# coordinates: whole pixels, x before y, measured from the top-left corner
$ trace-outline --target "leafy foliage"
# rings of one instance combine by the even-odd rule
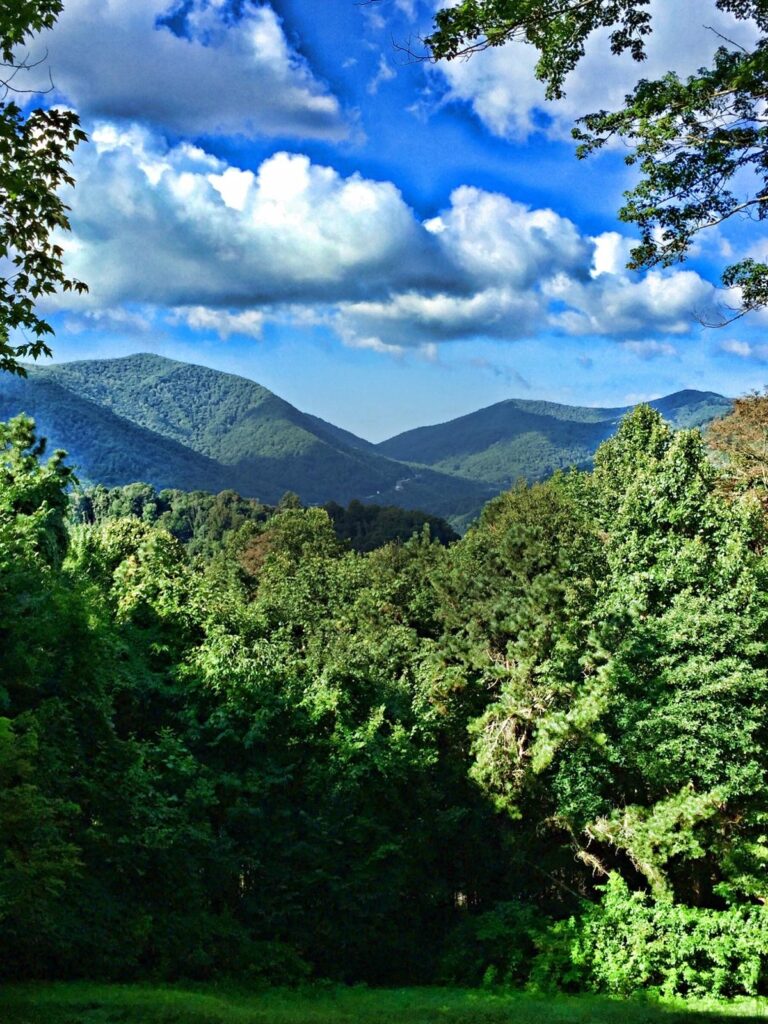
[[[647,0],[621,0],[597,5],[565,0],[549,0],[543,3],[533,3],[528,0],[465,0],[458,4],[438,11],[435,18],[435,32],[424,40],[435,60],[454,58],[503,44],[512,39],[521,39],[535,46],[542,54],[535,73],[547,85],[550,98],[562,95],[563,80],[583,56],[586,39],[595,31],[602,28],[611,28],[610,42],[613,53],[629,51],[636,60],[641,60],[645,52],[644,39],[651,31],[651,18]]]
[[[762,35],[750,51],[721,36],[710,65],[683,79],[671,71],[656,81],[640,80],[619,111],[599,111],[582,117],[574,131],[580,158],[588,155],[618,138],[630,149],[625,161],[640,171],[640,182],[626,193],[619,217],[639,227],[641,243],[632,250],[630,268],[667,266],[685,257],[699,232],[740,214],[751,214],[760,221],[768,214],[765,185],[768,151],[763,106],[768,68],[768,21],[762,0],[714,0],[713,7],[744,21],[751,21]],[[608,29],[611,49],[616,54],[627,52],[637,61],[643,61],[653,25],[649,0],[620,0],[600,4],[558,0],[532,3],[527,0],[465,0],[436,13],[434,33],[425,40],[433,59],[453,59],[518,38],[534,46],[540,54],[535,75],[546,84],[548,98],[563,96],[565,76],[582,60],[588,38],[597,31]],[[723,284],[740,289],[741,305],[723,316],[728,320],[765,305],[768,300],[768,267],[752,259],[744,259],[724,269]]]
[[[62,185],[75,185],[69,167],[73,150],[86,139],[77,115],[71,110],[37,108],[26,114],[16,102],[8,102],[16,73],[26,65],[17,63],[18,48],[37,32],[52,27],[63,6],[60,0],[25,0],[21,3],[5,4],[0,12],[0,51],[7,75],[0,85],[3,95],[0,105],[0,257],[13,271],[0,278],[0,370],[25,375],[22,358],[51,354],[45,338],[53,333],[49,324],[36,313],[36,302],[58,289],[85,291],[87,286],[66,276],[63,266],[63,250],[54,233],[68,229],[67,208],[59,194]],[[34,338],[17,343],[10,334],[17,330],[28,331]]]
[[[640,991],[656,991],[663,996],[727,997],[736,994],[755,994],[760,990],[768,964],[768,917],[764,906],[733,907],[727,910],[692,908],[666,901],[652,902],[643,892],[631,892],[619,875],[609,878],[600,903],[587,906],[581,916],[557,924],[543,941],[533,972],[535,984],[624,995]]]
[[[90,524],[119,518],[132,517],[163,528],[184,544],[189,555],[209,557],[230,550],[242,551],[251,544],[261,544],[257,539],[271,516],[288,508],[302,509],[301,500],[287,501],[285,496],[276,507],[266,506],[255,500],[243,498],[230,489],[215,495],[201,491],[191,492],[169,489],[158,491],[149,484],[136,483],[114,488],[94,487],[81,493],[75,498],[73,514],[77,521]],[[346,509],[333,502],[324,506],[339,541],[356,551],[371,551],[395,541],[405,542],[428,527],[431,537],[444,544],[457,540],[458,536],[445,521],[425,513],[352,501]]]
[[[0,470],[0,969],[5,977],[213,978],[292,982],[312,977],[391,984],[440,980],[489,986],[530,984],[619,994],[652,988],[667,995],[766,994],[766,902],[768,898],[766,521],[762,505],[724,488],[697,431],[672,432],[656,410],[635,409],[597,452],[592,473],[573,472],[499,496],[465,537],[446,547],[424,532],[361,554],[341,542],[326,509],[302,507],[290,494],[273,510],[236,496],[158,492],[146,485],[90,492],[79,499],[79,523],[65,522],[70,474],[59,452],[45,464],[30,420],[3,425]]]
[[[717,456],[724,469],[723,481],[729,488],[754,493],[764,504],[768,490],[768,393],[754,392],[735,400],[730,414],[709,424],[706,434],[706,440]]]
[[[347,541],[352,549],[361,552],[368,552],[394,541],[406,541],[426,528],[432,538],[444,544],[458,540],[458,535],[444,520],[426,513],[401,509],[394,506],[383,506],[352,501],[345,509],[335,503],[328,503],[324,507],[330,518],[337,538],[342,541]]]

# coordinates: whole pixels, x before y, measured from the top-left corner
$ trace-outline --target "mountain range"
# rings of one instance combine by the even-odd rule
[[[540,479],[567,465],[587,466],[598,444],[612,434],[628,408],[593,408],[511,399],[443,424],[411,430],[376,445],[317,417],[302,412],[262,386],[245,378],[151,354],[138,354],[120,358],[28,367],[28,377],[0,376],[0,420],[25,412],[36,420],[39,433],[49,438],[49,448],[67,449],[82,481],[114,486],[139,480],[161,487],[214,491],[229,489],[275,504],[286,491],[295,491],[305,503],[361,501],[420,509],[443,516],[459,527],[472,519],[488,499],[520,478]],[[729,399],[711,392],[683,391],[651,402],[674,427],[699,426],[729,411]]]

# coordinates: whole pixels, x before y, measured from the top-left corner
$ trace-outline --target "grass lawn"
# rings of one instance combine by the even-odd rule
[[[494,994],[483,991],[430,988],[395,989],[323,988],[250,992],[233,988],[131,985],[102,985],[90,983],[35,984],[0,988],[0,1024],[503,1024],[653,1024],[710,1024],[725,1020],[768,1021],[768,1000],[747,1000],[727,1005],[657,1004],[592,997],[537,997],[520,994]]]

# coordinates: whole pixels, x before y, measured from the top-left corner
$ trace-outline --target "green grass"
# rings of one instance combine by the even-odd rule
[[[684,1024],[706,1024],[733,1019],[763,1021],[768,1019],[768,1001],[746,1000],[729,1004],[661,1004],[593,997],[542,997],[455,989],[423,988],[377,990],[364,988],[314,988],[302,990],[272,990],[256,992],[230,988],[132,985],[99,985],[90,982],[7,986],[0,990],[0,1023],[5,1024],[545,1024]]]

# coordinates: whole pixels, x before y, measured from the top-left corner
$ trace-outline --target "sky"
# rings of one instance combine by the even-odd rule
[[[460,61],[439,64],[413,59],[430,27],[437,0],[176,0],[66,0],[56,27],[30,43],[29,57],[44,55],[55,87],[43,100],[76,109],[90,137],[73,159],[76,187],[65,194],[73,230],[63,237],[66,271],[90,285],[87,296],[56,295],[43,310],[55,328],[54,361],[109,357],[149,351],[251,377],[300,408],[375,441],[416,426],[444,421],[511,397],[618,407],[688,387],[734,395],[768,383],[768,315],[753,314],[719,330],[699,323],[730,299],[718,286],[722,266],[746,255],[768,255],[765,228],[750,220],[729,223],[702,238],[686,263],[667,270],[626,271],[633,232],[616,218],[623,191],[636,180],[618,147],[578,162],[569,131],[576,116],[619,104],[641,72],[629,58],[612,57],[604,36],[591,39],[585,58],[566,83],[566,98],[549,104],[533,74],[535,52],[517,42]],[[748,44],[752,28],[716,11],[711,0],[650,0],[656,27],[641,74],[687,73],[708,62],[721,34]]]

